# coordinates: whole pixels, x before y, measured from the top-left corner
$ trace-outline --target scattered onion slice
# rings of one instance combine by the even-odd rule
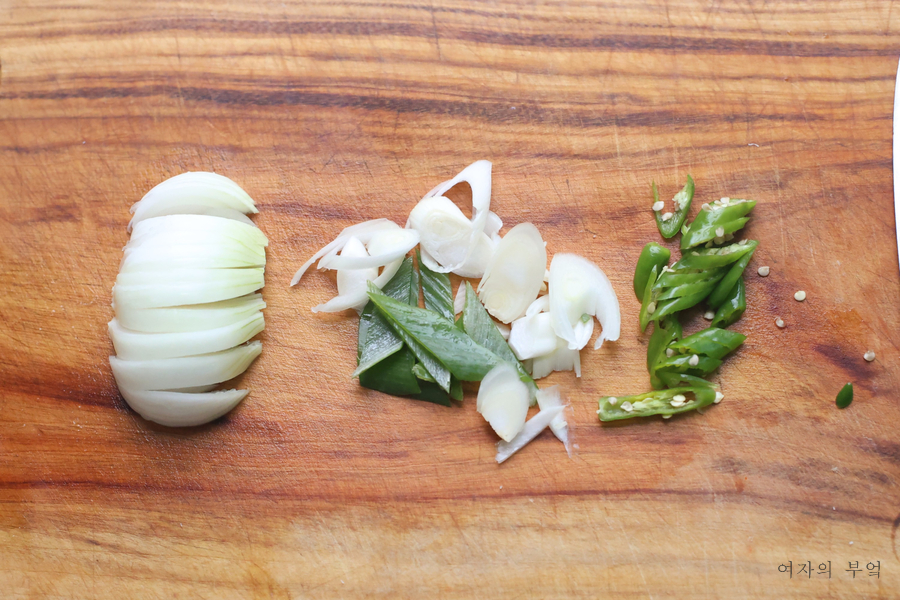
[[[532,362],[532,377],[535,379],[540,379],[556,371],[569,371],[574,370],[577,377],[581,377],[580,351],[575,349],[570,349],[567,341],[561,338],[557,338],[557,345],[554,351],[546,355],[534,358]]]
[[[135,390],[127,387],[119,386],[120,392],[130,407],[145,419],[167,426],[178,427],[195,426],[205,424],[226,414],[239,404],[248,394],[250,390],[229,390],[201,393],[187,393],[171,391],[157,391]]]
[[[573,350],[579,350],[587,344],[593,330],[593,319],[583,320],[582,315],[596,316],[602,327],[602,331],[595,344],[595,349],[599,348],[606,339],[613,341],[618,339],[620,332],[620,312],[617,297],[607,277],[595,264],[580,256],[562,253],[554,255],[550,266],[549,289],[550,314],[553,320],[553,327],[557,335],[568,342],[568,347]]]
[[[515,368],[507,363],[500,363],[486,374],[480,385],[477,397],[476,407],[479,412],[502,439],[508,442],[515,437],[524,425],[531,399],[531,395],[527,386],[521,381]]]
[[[367,288],[367,282],[375,280],[378,276],[378,267],[359,269],[338,269],[336,275],[338,295],[343,296],[365,292]],[[346,243],[340,255],[348,258],[369,256],[365,247],[356,237],[351,237]],[[359,313],[364,308],[365,302],[354,307]]]
[[[546,311],[529,316],[527,315],[512,322],[511,331],[509,337],[509,346],[520,360],[539,357],[551,353],[556,349],[558,338],[553,329],[550,316]]]
[[[547,258],[545,245],[536,227],[530,223],[521,223],[508,232],[498,244],[478,288],[479,297],[490,314],[502,322],[509,323],[525,314],[526,309],[537,298],[543,279]]]
[[[566,408],[561,398],[559,386],[553,386],[543,389],[539,389],[536,393],[536,398],[538,405],[542,411],[546,409],[559,407]],[[550,427],[554,434],[564,445],[569,456],[572,457],[572,450],[569,436],[568,425],[565,415],[565,410],[558,413],[550,423]]]
[[[136,332],[125,328],[115,318],[108,324],[109,334],[113,342],[116,354],[120,359],[134,361],[172,358],[211,353],[229,349],[245,342],[263,330],[265,326],[263,313],[258,311],[243,320],[217,328],[200,331],[157,333]]]
[[[502,463],[540,434],[549,424],[563,412],[564,407],[560,406],[543,409],[526,422],[520,432],[513,439],[502,441],[497,443],[497,449],[496,462]]]
[[[407,253],[419,243],[419,233],[413,230],[398,228],[376,232],[369,243],[369,251],[364,255],[353,256],[343,252],[339,255],[335,254],[326,255],[320,262],[319,269],[342,269],[347,270],[377,268],[405,257]],[[370,251],[374,247],[378,248],[377,254]]]
[[[244,372],[253,361],[261,352],[261,342],[255,341],[250,343],[219,352],[187,357],[144,360],[126,360],[116,356],[110,356],[110,362],[114,376],[120,389],[124,387],[133,390],[166,390],[214,384],[229,380]]]

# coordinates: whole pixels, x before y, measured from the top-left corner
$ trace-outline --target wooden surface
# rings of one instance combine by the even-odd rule
[[[604,2],[124,2],[0,2],[0,531],[0,598],[898,598],[900,572],[895,535],[900,519],[900,379],[900,290],[891,197],[890,129],[900,10],[887,1],[623,0]],[[289,290],[289,277],[307,256],[351,222],[385,216],[401,222],[424,192],[480,157],[494,161],[494,208],[510,226],[528,220],[540,227],[550,252],[577,251],[600,263],[618,290],[624,315],[621,341],[583,354],[584,376],[553,375],[574,406],[575,459],[569,460],[548,432],[502,467],[493,462],[495,438],[475,411],[471,389],[463,408],[450,409],[368,393],[351,380],[356,324],[352,317],[313,315],[308,309],[334,293],[334,281],[318,273]],[[186,170],[214,170],[238,181],[261,207],[256,221],[270,238],[264,353],[243,378],[253,393],[234,413],[209,426],[183,432],[144,423],[119,398],[108,367],[110,300],[131,204],[157,182]],[[630,278],[641,245],[658,237],[647,207],[652,178],[669,198],[691,173],[701,202],[727,195],[759,199],[749,235],[762,242],[750,270],[769,264],[770,278],[748,277],[748,313],[736,327],[750,337],[719,375],[727,400],[701,415],[604,427],[596,421],[596,396],[644,391],[648,383]],[[832,577],[781,574],[779,564],[832,562]],[[856,383],[857,400],[845,412],[834,409],[834,395],[847,380]],[[881,578],[846,573],[849,561],[881,561]],[[799,288],[809,292],[805,304],[791,299]]]

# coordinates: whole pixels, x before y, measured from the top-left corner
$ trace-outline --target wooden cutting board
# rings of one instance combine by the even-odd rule
[[[28,2],[0,1],[0,598],[900,598],[896,531],[900,522],[900,378],[900,286],[891,195],[891,113],[900,13],[890,2],[629,0],[602,2],[87,2]],[[335,293],[333,278],[313,272],[296,289],[287,287],[295,268],[346,225],[381,216],[402,223],[419,197],[469,163],[484,157],[494,162],[493,207],[509,226],[530,220],[540,228],[551,252],[578,252],[601,264],[618,291],[623,313],[622,339],[583,354],[584,375],[553,374],[573,407],[574,458],[547,432],[502,467],[494,462],[494,436],[474,409],[472,388],[463,406],[451,409],[369,393],[352,380],[356,327],[353,315],[315,315],[308,309]],[[144,422],[119,397],[108,367],[110,292],[127,235],[128,207],[162,179],[189,170],[211,170],[234,178],[261,208],[255,220],[270,238],[263,355],[240,381],[253,392],[234,412],[207,427],[175,431]],[[670,199],[689,173],[697,182],[697,204],[729,195],[759,200],[748,236],[761,241],[747,279],[748,311],[736,327],[749,338],[717,375],[727,399],[704,413],[601,427],[595,415],[597,397],[646,391],[645,349],[630,281],[640,247],[658,237],[649,211],[651,179]],[[856,402],[845,411],[834,408],[835,393],[849,380],[856,384]],[[761,264],[772,267],[767,280],[754,275]]]

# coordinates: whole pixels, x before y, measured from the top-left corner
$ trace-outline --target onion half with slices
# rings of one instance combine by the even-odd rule
[[[231,389],[214,391],[214,387],[243,373],[261,353],[261,342],[250,340],[264,329],[264,301],[257,291],[263,287],[267,238],[246,215],[258,212],[251,197],[233,181],[215,173],[189,172],[170,178],[155,187],[130,209],[134,216],[127,229],[131,232],[112,293],[115,315],[108,328],[117,355],[110,357],[110,364],[120,392],[128,404],[145,419],[164,425],[177,427],[202,425],[226,414],[245,398],[250,390]]]

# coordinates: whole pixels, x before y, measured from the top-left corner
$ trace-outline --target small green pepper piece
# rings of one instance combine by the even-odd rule
[[[651,320],[653,320],[653,311],[650,310],[651,298],[654,286],[657,279],[657,267],[653,266],[648,277],[645,287],[643,295],[641,308],[639,314],[639,322],[642,332],[644,331]]]
[[[717,237],[717,230],[721,230],[722,235],[733,233],[741,229],[749,219],[746,215],[756,206],[756,201],[748,200],[734,199],[725,204],[718,201],[701,210],[681,239],[681,249],[685,250],[713,240]]]
[[[754,253],[756,248],[754,247],[751,251],[746,254],[730,268],[727,273],[717,285],[707,300],[709,305],[717,308],[727,301],[738,279],[740,279]]]
[[[657,374],[665,372],[685,373],[699,377],[703,377],[713,372],[722,364],[721,360],[704,355],[697,354],[698,362],[696,365],[691,365],[690,360],[694,355],[675,355],[671,357],[667,357],[656,364]]]
[[[656,223],[661,235],[667,239],[674,237],[682,228],[690,208],[692,202],[694,191],[694,182],[690,175],[687,175],[687,182],[682,190],[675,195],[673,199],[675,210],[671,217],[665,221],[662,218],[663,211],[655,211],[655,215]],[[655,181],[652,185],[654,200],[654,204],[659,201],[659,195]]]
[[[716,394],[715,388],[704,386],[690,386],[655,391],[638,395],[622,397],[600,397],[598,414],[600,420],[604,422],[656,415],[672,415],[707,406],[715,402]],[[672,406],[672,401],[677,395],[685,396],[690,394],[695,398],[689,401],[686,397],[684,404],[680,406]]]
[[[667,387],[692,386],[712,386],[713,384],[699,377],[685,373],[680,373],[669,371],[659,371],[656,375]]]
[[[740,346],[747,339],[743,334],[716,327],[710,327],[673,343],[669,347],[679,354],[695,354],[708,356],[720,360]]]
[[[746,309],[745,286],[743,278],[739,278],[733,289],[729,292],[727,300],[718,307],[711,325],[723,328],[731,325],[740,319]]]
[[[694,249],[683,253],[682,258],[672,266],[672,271],[676,272],[693,269],[706,269],[727,266],[739,261],[744,255],[755,250],[758,245],[758,241],[750,240],[744,241],[726,246],[710,248]]]
[[[656,376],[656,367],[658,363],[666,357],[666,350],[672,342],[681,338],[682,334],[682,327],[676,315],[671,315],[656,322],[655,327],[648,344],[647,355],[647,366],[651,381],[651,384],[654,389],[661,389],[666,386],[663,381]]]
[[[836,404],[838,408],[843,409],[848,407],[852,403],[854,392],[852,383],[847,383],[839,392],[836,398]]]
[[[638,300],[642,300],[643,294],[651,271],[654,266],[657,268],[657,272],[661,272],[663,266],[667,265],[671,256],[671,252],[667,249],[654,242],[650,242],[643,248],[636,266],[633,283],[633,287]]]

